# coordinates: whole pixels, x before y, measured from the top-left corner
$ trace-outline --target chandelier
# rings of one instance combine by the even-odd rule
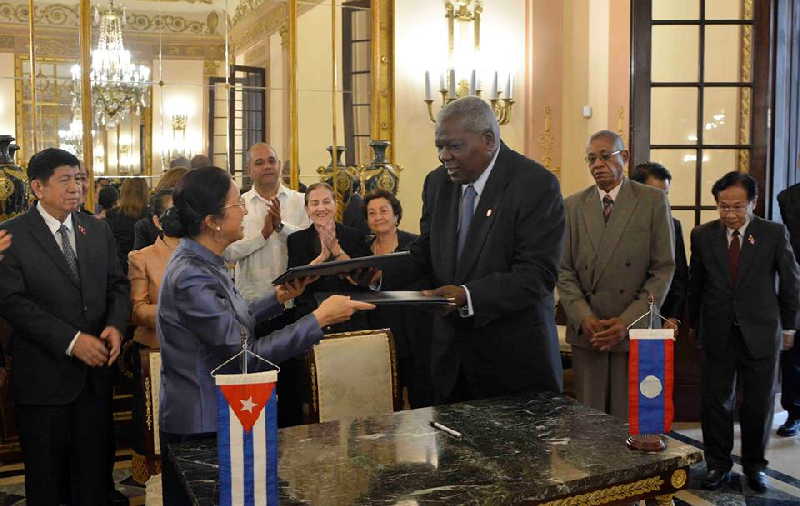
[[[149,88],[150,70],[148,66],[131,64],[131,52],[126,50],[123,43],[122,27],[125,23],[125,13],[123,9],[115,6],[113,0],[99,12],[95,11],[95,19],[99,18],[99,35],[97,48],[91,51],[91,66],[90,75],[92,104],[95,125],[107,128],[113,128],[129,114],[141,114],[141,108],[146,106]],[[78,94],[81,72],[80,65],[73,65],[71,71],[74,84],[73,93]]]

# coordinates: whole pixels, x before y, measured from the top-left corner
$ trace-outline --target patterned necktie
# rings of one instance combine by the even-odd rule
[[[459,225],[458,232],[458,238],[457,259],[460,259],[465,243],[466,239],[474,213],[474,209],[475,199],[477,195],[473,185],[469,184],[466,188],[462,199]]]
[[[738,230],[735,230],[732,235],[728,251],[729,267],[732,285],[736,284],[738,272],[739,260],[741,246],[740,239],[740,234]]]
[[[76,254],[69,240],[67,227],[62,224],[58,231],[57,231],[61,238],[61,248],[67,263],[75,281],[80,281]]]
[[[607,223],[613,209],[614,201],[607,193],[603,198],[602,202],[603,206],[603,213],[604,221]]]

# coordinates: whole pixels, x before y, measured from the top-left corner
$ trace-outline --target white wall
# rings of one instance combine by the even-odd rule
[[[0,134],[15,135],[15,92],[14,71],[15,67],[14,54],[10,53],[0,53]]]

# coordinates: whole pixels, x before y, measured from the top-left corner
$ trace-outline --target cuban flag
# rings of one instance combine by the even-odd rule
[[[674,382],[674,331],[670,329],[631,329],[630,334],[629,361],[629,435],[648,434],[662,434],[670,432],[674,414],[673,394]]]
[[[219,506],[278,505],[277,444],[277,371],[267,371],[247,374],[219,374],[215,376],[217,388],[218,406],[218,432],[217,436],[219,463]]]

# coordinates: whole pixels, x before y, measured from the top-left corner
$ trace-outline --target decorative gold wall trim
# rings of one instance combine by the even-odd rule
[[[750,140],[751,106],[752,94],[750,88],[738,88],[739,100],[738,135],[737,144],[749,144]],[[752,79],[752,65],[753,27],[750,25],[740,26],[741,33],[740,70],[740,81],[749,83]],[[750,150],[738,150],[737,155],[737,170],[741,172],[750,172]],[[743,19],[753,19],[753,0],[742,0]]]
[[[81,93],[81,116],[83,135],[82,143],[84,156],[83,165],[87,173],[90,189],[94,187],[94,173],[93,169],[94,155],[94,144],[92,132],[93,123],[90,74],[91,70],[92,19],[91,6],[91,0],[80,0],[80,19],[81,23],[80,36]],[[94,209],[94,191],[89,191],[85,203],[88,209]]]
[[[542,163],[548,170],[553,171],[553,157],[552,157],[555,140],[552,130],[552,114],[550,105],[544,105],[544,130],[537,138],[537,142],[542,150]]]
[[[544,503],[544,506],[562,506],[585,505],[600,505],[623,500],[649,493],[659,491],[664,484],[664,480],[657,476],[650,478],[636,481],[628,484],[618,485],[582,494],[551,501]]]
[[[371,106],[371,127],[370,134],[372,139],[387,140],[391,143],[388,151],[393,152],[394,140],[395,106],[394,81],[394,63],[395,59],[394,42],[394,26],[395,0],[371,0],[372,22],[372,41],[371,45],[372,57],[371,75],[372,81]],[[393,159],[393,154],[387,154],[387,159]]]
[[[126,31],[188,33],[201,35],[206,34],[214,34],[218,25],[219,15],[214,12],[206,15],[206,19],[193,19],[180,16],[158,14],[154,15],[138,12],[128,12],[126,18]],[[44,6],[33,6],[33,20],[37,27],[55,26],[60,27],[80,27],[79,5],[73,6],[62,4],[52,4]],[[0,23],[27,24],[30,10],[26,3],[0,2]]]
[[[298,0],[288,0],[288,38],[289,98],[290,152],[290,187],[296,191],[299,187],[299,136],[298,121],[299,117],[298,106],[297,63],[297,30]]]

